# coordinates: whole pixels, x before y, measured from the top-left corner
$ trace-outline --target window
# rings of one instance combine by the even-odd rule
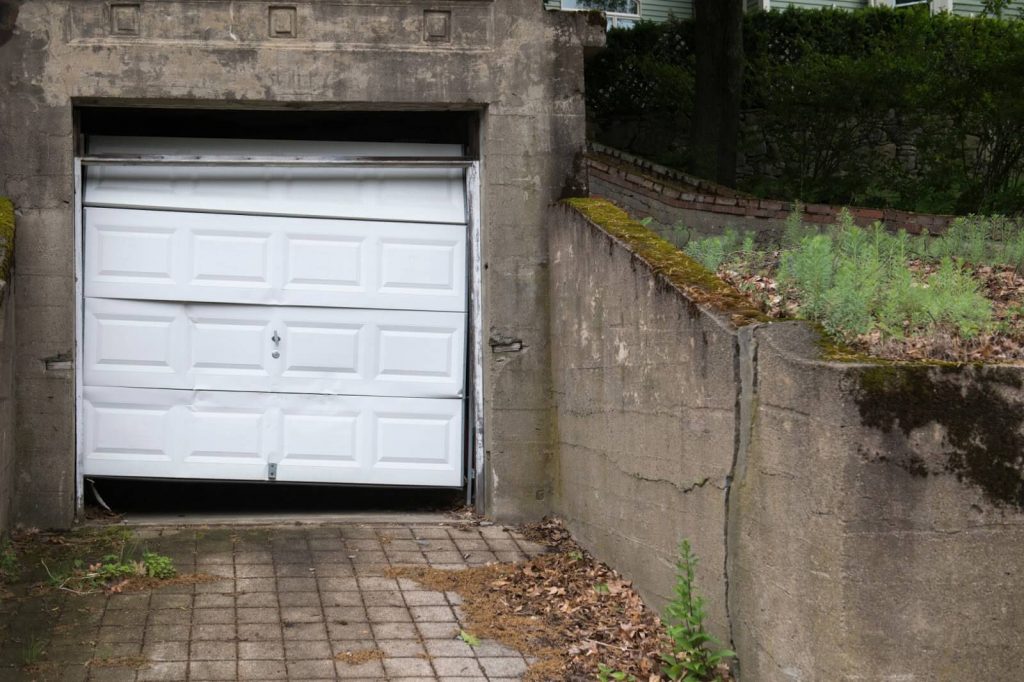
[[[599,10],[605,12],[609,28],[631,28],[641,19],[640,6],[640,0],[561,0],[561,9],[573,11],[582,10]]]

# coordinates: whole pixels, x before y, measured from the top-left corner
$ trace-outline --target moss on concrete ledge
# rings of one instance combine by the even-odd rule
[[[740,327],[759,322],[768,322],[769,318],[753,306],[747,298],[672,244],[630,217],[626,212],[607,200],[594,198],[575,198],[564,200],[565,204],[578,212],[599,228],[621,242],[656,274],[660,275],[695,304],[704,305],[727,315],[734,326]]]
[[[9,282],[11,265],[13,259],[15,226],[13,205],[9,199],[0,197],[0,281]]]

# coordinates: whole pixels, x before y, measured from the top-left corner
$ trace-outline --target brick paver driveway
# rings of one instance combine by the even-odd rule
[[[502,527],[458,524],[419,523],[312,526],[138,529],[137,535],[154,551],[170,555],[181,573],[200,572],[224,577],[220,581],[191,585],[171,585],[144,592],[79,596],[51,590],[41,596],[0,602],[0,680],[122,681],[181,680],[397,680],[508,681],[520,679],[528,664],[520,653],[486,640],[473,648],[458,638],[462,623],[458,595],[427,591],[414,582],[386,576],[389,566],[425,564],[451,569],[490,562],[523,560],[541,548]],[[354,665],[336,660],[338,653],[379,651],[379,658]],[[27,656],[38,661],[26,669]]]

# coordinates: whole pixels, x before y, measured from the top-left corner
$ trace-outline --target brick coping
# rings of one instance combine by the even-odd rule
[[[589,174],[607,182],[675,208],[763,220],[784,220],[796,209],[796,202],[757,198],[597,143],[590,143],[586,159]],[[880,209],[852,206],[848,207],[822,204],[807,204],[803,206],[804,222],[819,224],[833,223],[844,208],[851,214],[856,224],[866,226],[880,220],[890,229],[903,229],[912,234],[942,234],[957,216],[919,213],[894,209]]]

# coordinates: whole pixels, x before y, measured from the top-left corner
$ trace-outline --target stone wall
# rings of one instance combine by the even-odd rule
[[[611,200],[636,216],[653,218],[652,227],[668,237],[674,226],[684,226],[705,234],[719,231],[725,226],[754,231],[778,231],[786,219],[796,208],[794,202],[756,198],[603,145],[592,143],[586,161],[591,194]],[[953,220],[953,216],[923,214],[893,209],[876,209],[860,207],[846,207],[858,225],[868,225],[880,220],[891,230],[903,229],[912,234],[941,234]],[[815,224],[832,224],[843,206],[810,204],[803,207],[804,222]]]
[[[484,367],[487,468],[481,475],[488,491],[481,508],[504,520],[535,518],[549,509],[548,461],[551,453],[545,208],[566,191],[581,191],[582,181],[574,161],[584,145],[583,50],[603,40],[603,26],[590,23],[587,13],[548,13],[537,0],[405,0],[389,3],[359,0],[341,3],[300,0],[283,5],[259,0],[177,0],[110,3],[103,0],[0,0],[0,160],[0,191],[12,197],[21,210],[15,312],[19,333],[16,355],[16,439],[21,456],[17,509],[21,521],[38,526],[68,526],[75,514],[74,370],[67,367],[75,349],[74,208],[75,107],[84,106],[391,111],[460,109],[478,112],[482,162]],[[487,336],[497,340],[517,339],[518,352],[491,353]]]
[[[554,508],[586,547],[634,580],[644,596],[657,608],[669,597],[676,543],[688,537],[702,561],[697,589],[708,597],[712,632],[738,651],[742,679],[759,681],[1009,679],[1024,654],[1024,600],[1024,484],[1024,368],[847,363],[829,360],[814,329],[802,322],[765,323],[703,294],[700,272],[683,273],[695,286],[680,285],[679,265],[666,269],[653,257],[652,238],[622,237],[621,227],[593,221],[563,205],[550,214],[552,317],[558,482]],[[587,209],[590,218],[615,214]]]

